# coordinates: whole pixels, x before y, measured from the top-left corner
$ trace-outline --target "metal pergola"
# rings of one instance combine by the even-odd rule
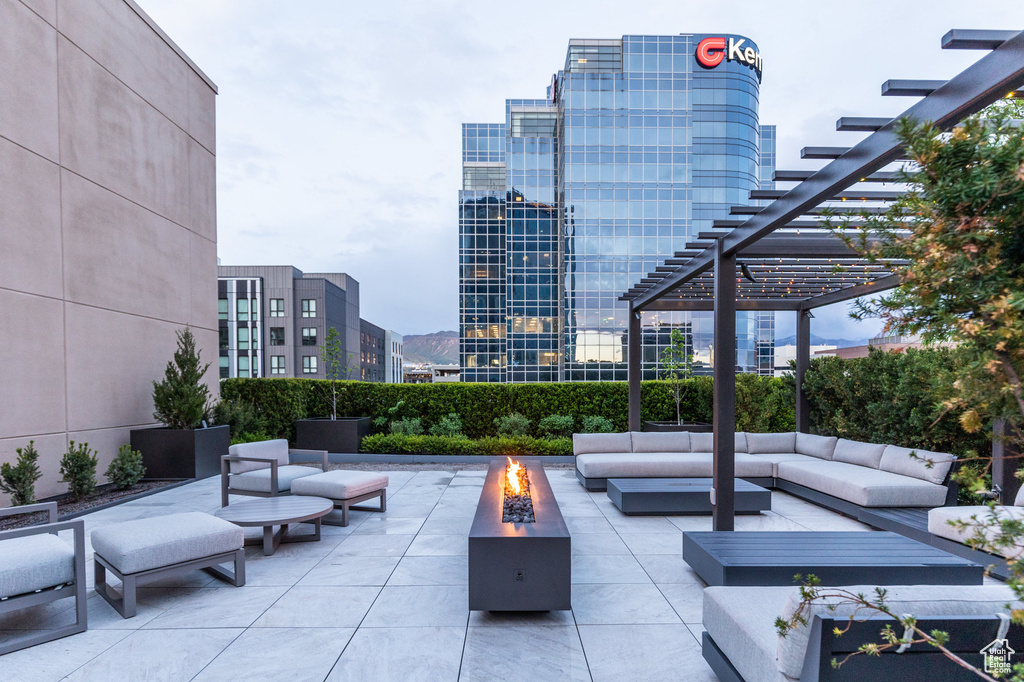
[[[735,457],[735,365],[720,358],[736,358],[736,310],[795,311],[797,315],[796,400],[796,429],[808,431],[808,403],[801,384],[809,366],[810,322],[812,309],[898,287],[898,262],[870,263],[851,250],[839,237],[823,229],[823,215],[847,216],[855,227],[858,214],[884,212],[886,203],[898,199],[899,191],[861,190],[868,183],[898,183],[898,172],[882,169],[905,158],[895,130],[899,117],[931,122],[946,131],[964,118],[1024,87],[1024,31],[951,30],[942,39],[941,48],[990,50],[988,54],[949,81],[890,80],[882,85],[882,96],[911,96],[923,98],[896,118],[842,117],[836,130],[872,133],[852,147],[804,147],[801,158],[832,160],[818,171],[775,171],[775,181],[800,182],[790,190],[759,190],[751,192],[751,200],[773,200],[768,206],[732,206],[730,215],[750,217],[715,220],[712,231],[704,232],[620,297],[630,305],[628,340],[629,430],[640,430],[641,311],[714,311],[714,478],[712,494],[714,530],[734,529]]]

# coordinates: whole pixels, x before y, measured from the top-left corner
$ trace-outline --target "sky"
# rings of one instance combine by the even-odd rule
[[[491,1],[217,0],[136,0],[139,4],[217,85],[218,253],[224,264],[289,264],[308,272],[346,272],[360,282],[361,317],[406,335],[458,328],[458,241],[457,194],[461,184],[461,123],[503,121],[505,98],[542,98],[553,73],[563,66],[569,39],[712,32],[746,35],[757,43],[764,60],[760,100],[760,123],[778,125],[778,169],[818,168],[820,163],[799,160],[801,146],[855,144],[864,134],[834,132],[839,116],[896,116],[917,100],[879,96],[881,84],[889,78],[949,79],[982,56],[982,51],[941,51],[939,38],[951,28],[1024,29],[1024,4],[1017,0],[985,0],[983,13],[959,1],[935,0],[817,2],[569,1],[500,3]],[[816,311],[811,333],[822,337],[867,338],[881,330],[881,322],[849,320],[846,303]],[[793,333],[793,313],[777,313],[777,339]]]

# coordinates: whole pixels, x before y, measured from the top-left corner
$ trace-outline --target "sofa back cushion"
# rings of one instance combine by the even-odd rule
[[[952,454],[934,452],[918,449],[906,448],[892,445],[888,445],[885,449],[879,464],[880,470],[908,476],[938,484],[942,484],[955,458]],[[917,458],[911,457],[911,453],[915,453]]]
[[[917,617],[936,616],[992,616],[997,613],[1006,613],[1006,603],[1020,609],[1019,601],[1015,606],[1012,591],[1004,585],[966,586],[887,586],[886,605],[893,614],[909,613]],[[798,626],[779,639],[777,661],[779,671],[795,679],[800,679],[808,644],[811,624],[816,614],[824,618],[847,619],[857,610],[857,606],[838,599],[819,598],[804,611],[807,626]],[[795,589],[780,617],[788,621],[801,603],[799,591]],[[864,594],[869,600],[875,598],[875,586],[850,586],[841,589],[857,594]],[[903,627],[894,622],[893,628],[902,636]],[[857,616],[863,617],[868,614],[862,610]]]
[[[796,436],[795,432],[785,432],[783,433],[750,433],[746,434],[748,452],[769,454],[780,453],[796,453]]]
[[[1024,484],[1019,489],[1016,495],[1015,499],[1013,503],[1016,506],[1024,506]]]
[[[230,446],[228,454],[237,456],[276,459],[281,467],[289,464],[289,454],[288,441],[284,439],[269,440],[238,444]],[[243,462],[230,462],[230,470],[232,474],[242,473],[268,467],[270,465],[259,462]]]
[[[797,432],[795,444],[796,448],[795,453],[800,454],[807,455],[827,460],[831,460],[838,440],[836,437],[829,437]]]
[[[690,452],[690,434],[686,432],[631,432],[632,452],[639,453],[668,452]]]
[[[713,452],[713,433],[709,432],[701,433],[690,433],[690,452]],[[748,434],[738,431],[735,435],[735,452],[751,452],[747,439]]]
[[[573,449],[575,455],[591,453],[630,453],[632,449],[630,431],[621,433],[607,433],[573,434]]]
[[[839,438],[836,443],[832,459],[835,461],[844,462],[877,469],[886,445],[881,445],[850,440]]]

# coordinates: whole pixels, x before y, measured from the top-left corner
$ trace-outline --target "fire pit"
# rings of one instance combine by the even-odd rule
[[[541,611],[570,609],[571,577],[571,538],[541,464],[535,460],[514,461],[510,459],[494,459],[490,465],[469,537],[469,609],[474,610],[503,611]]]

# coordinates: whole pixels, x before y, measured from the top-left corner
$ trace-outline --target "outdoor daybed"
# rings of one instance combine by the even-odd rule
[[[939,682],[975,678],[928,643],[916,644],[897,654],[895,646],[877,656],[856,655],[835,670],[831,659],[841,660],[865,642],[883,643],[879,634],[887,620],[900,638],[905,634],[901,624],[880,615],[867,622],[853,623],[849,630],[837,637],[833,628],[845,628],[856,607],[833,600],[831,606],[823,600],[816,601],[805,614],[807,626],[798,626],[783,638],[776,633],[775,618],[789,619],[801,601],[797,587],[711,587],[704,589],[702,654],[721,682],[800,682],[893,680]],[[1014,625],[1005,633],[999,628],[1004,620],[995,614],[1008,613],[1005,606],[1015,600],[1011,589],[1004,585],[982,586],[887,586],[886,606],[895,614],[914,614],[925,633],[937,628],[950,634],[949,648],[973,665],[982,667],[981,650],[998,639],[1008,639],[1009,647],[1020,652],[1024,646],[1024,630]],[[875,589],[872,585],[842,588],[872,599]],[[872,614],[863,610],[855,615],[860,622]]]
[[[855,507],[936,507],[956,502],[956,489],[949,476],[955,457],[949,454],[793,432],[760,434],[735,433],[735,476],[765,487],[777,488],[844,512],[854,511]],[[713,434],[680,432],[628,432],[608,434],[573,434],[576,476],[588,491],[606,490],[608,478],[689,478],[713,476]]]

